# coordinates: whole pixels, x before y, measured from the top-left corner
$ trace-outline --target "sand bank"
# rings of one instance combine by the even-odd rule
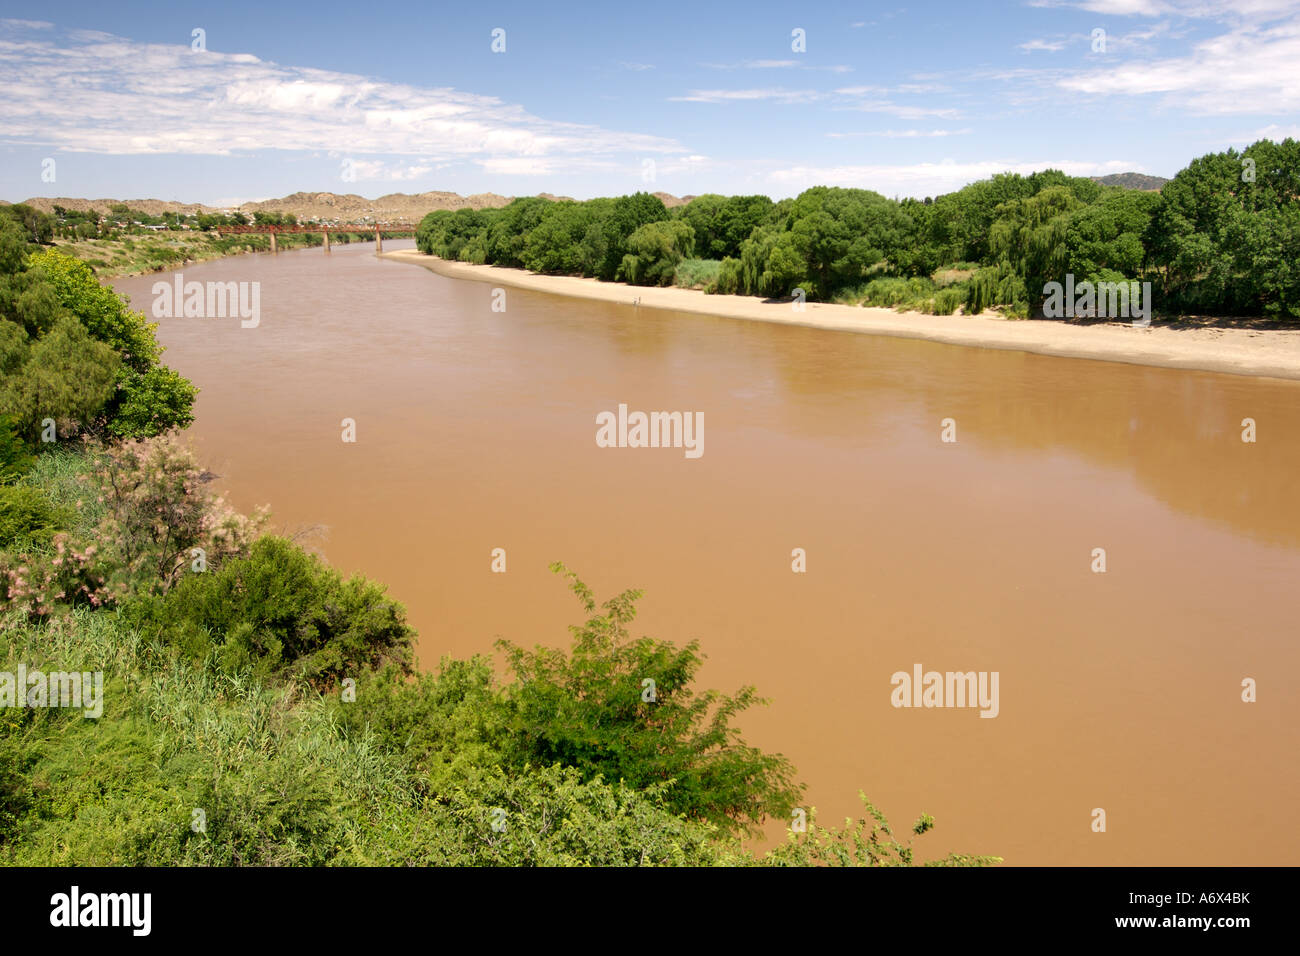
[[[800,325],[834,330],[925,339],[949,344],[1021,351],[1049,355],[1300,380],[1300,330],[1154,326],[1139,329],[1126,322],[1082,325],[1046,320],[1008,320],[992,316],[944,316],[833,304],[809,303],[798,313],[789,302],[768,302],[754,297],[714,295],[680,288],[636,287],[587,278],[539,275],[523,270],[446,261],[411,249],[382,253],[384,258],[420,265],[444,276],[549,293],[681,312]]]

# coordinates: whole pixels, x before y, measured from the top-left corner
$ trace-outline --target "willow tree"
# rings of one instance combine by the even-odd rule
[[[1071,214],[1084,205],[1067,186],[1051,186],[1031,197],[1012,200],[999,206],[989,234],[990,251],[999,262],[1008,264],[1021,276],[1028,292],[1031,306],[1035,311],[1041,311],[1045,284],[1050,281],[1062,282],[1065,276],[1067,260],[1067,235]]]

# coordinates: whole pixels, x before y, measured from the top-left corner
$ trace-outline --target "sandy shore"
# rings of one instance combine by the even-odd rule
[[[523,270],[446,261],[411,249],[384,253],[384,258],[423,266],[441,275],[542,292],[632,305],[638,298],[640,307],[807,326],[835,330],[925,339],[949,344],[1013,350],[1049,355],[1300,380],[1300,331],[1229,328],[1134,327],[1128,323],[1077,325],[1045,320],[1010,321],[992,316],[935,316],[921,313],[808,302],[800,313],[789,302],[771,303],[752,297],[713,295],[687,289],[637,287],[585,278],[536,275]]]

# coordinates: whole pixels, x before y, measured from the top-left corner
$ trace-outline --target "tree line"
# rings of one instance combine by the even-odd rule
[[[419,250],[442,258],[643,285],[692,285],[717,293],[789,298],[801,290],[808,299],[904,307],[942,313],[997,308],[1017,317],[1041,313],[1046,284],[1072,274],[1077,282],[1151,281],[1159,313],[1169,316],[1203,313],[1300,318],[1300,143],[1289,138],[1278,144],[1264,139],[1239,152],[1231,149],[1197,158],[1156,193],[1111,186],[1051,169],[1029,175],[1004,173],[934,198],[893,200],[866,189],[815,187],[775,203],[767,197],[704,195],[671,210],[649,193],[571,202],[522,197],[499,209],[438,211],[425,215],[416,237]]]

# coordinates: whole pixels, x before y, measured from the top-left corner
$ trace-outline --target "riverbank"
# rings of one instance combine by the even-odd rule
[[[989,313],[978,316],[946,316],[823,303],[807,303],[802,312],[795,312],[790,302],[773,302],[746,296],[709,295],[701,291],[669,287],[638,287],[578,277],[539,275],[524,270],[447,261],[411,249],[382,253],[383,258],[418,265],[444,276],[548,293],[666,310],[881,335],[916,338],[950,344],[1143,365],[1300,380],[1300,330],[1286,330],[1163,325],[1139,328],[1126,323],[1071,324],[1049,320],[1008,320]]]
[[[100,279],[124,278],[170,271],[201,262],[270,251],[269,235],[263,234],[231,234],[224,236],[209,232],[185,232],[150,236],[132,235],[71,240],[55,239],[53,247],[90,265]],[[281,251],[321,247],[323,243],[319,236],[311,233],[285,233],[277,236]],[[362,236],[362,232],[331,235],[332,244],[347,244],[352,236]],[[357,241],[373,241],[373,237],[367,236]]]

